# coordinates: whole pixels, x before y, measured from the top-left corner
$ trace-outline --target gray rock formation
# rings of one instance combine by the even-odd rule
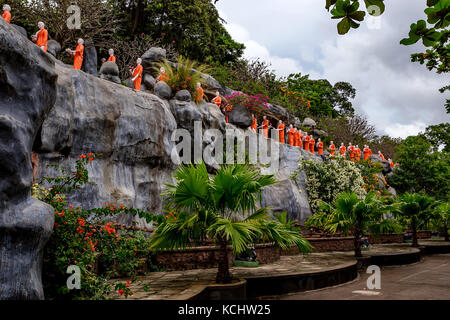
[[[154,77],[148,73],[145,73],[143,77],[143,82],[147,89],[153,89],[156,83],[156,81]]]
[[[90,40],[86,40],[84,46],[85,46],[84,51],[83,61],[82,68],[83,71],[94,76],[98,76],[97,65],[97,52],[94,43]]]
[[[101,80],[79,71],[58,64],[56,68],[58,75],[57,100],[42,126],[38,151],[40,156],[39,176],[54,175],[54,168],[46,168],[47,164],[56,163],[70,171],[78,155],[92,152],[104,155],[89,165],[89,184],[68,196],[68,201],[75,205],[85,208],[102,207],[104,202],[113,203],[121,202],[126,206],[138,208],[152,212],[159,212],[161,208],[161,196],[164,182],[169,181],[174,167],[170,157],[173,145],[170,139],[173,131],[176,127],[175,119],[163,101],[153,95],[141,92],[134,92],[123,86]],[[131,223],[131,217],[120,217],[120,223]],[[139,221],[140,225],[145,225]]]
[[[119,75],[119,69],[116,63],[111,61],[106,61],[108,62],[103,63],[100,69],[99,76],[102,80],[103,79],[116,83],[120,84],[121,83]]]
[[[0,75],[0,174],[1,178],[0,183],[0,299],[44,299],[41,277],[43,248],[50,236],[54,221],[53,208],[31,197],[30,190],[33,181],[31,159],[32,148],[36,134],[46,114],[54,104],[56,95],[56,76],[52,60],[34,44],[23,36],[11,25],[0,19]]]
[[[307,127],[311,127],[316,126],[316,122],[313,119],[309,118],[305,118],[302,124],[302,126]]]
[[[170,99],[172,95],[172,91],[169,85],[162,81],[160,81],[156,83],[154,87],[154,91],[155,95],[156,95],[162,99],[166,99],[166,100]]]
[[[61,46],[57,41],[53,40],[48,40],[47,47],[47,52],[51,54],[55,57],[57,56],[57,55],[61,50]]]
[[[28,37],[25,28],[22,27],[14,24],[9,24],[12,26],[21,34],[26,38]]]
[[[192,100],[192,97],[189,91],[187,90],[181,90],[177,92],[174,97],[175,100],[189,102]]]
[[[166,50],[162,48],[156,47],[152,47],[143,54],[141,58],[142,60],[142,65],[144,69],[144,73],[152,73],[152,69],[155,65],[155,63],[159,62],[165,59],[166,59]]]
[[[243,106],[238,104],[238,105],[233,106],[233,107],[232,111],[228,114],[229,122],[239,127],[243,128],[247,128],[252,124],[252,120],[251,115],[247,109]]]

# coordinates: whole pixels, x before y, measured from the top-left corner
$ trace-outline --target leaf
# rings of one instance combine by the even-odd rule
[[[373,16],[378,16],[384,13],[385,9],[385,5],[383,1],[384,0],[365,0],[365,3],[368,13]]]
[[[365,12],[363,11],[358,11],[350,15],[351,18],[356,20],[359,21],[363,21],[365,16]]]
[[[338,32],[338,34],[342,35],[346,34],[349,30],[351,26],[350,19],[346,17],[339,22],[337,26]]]

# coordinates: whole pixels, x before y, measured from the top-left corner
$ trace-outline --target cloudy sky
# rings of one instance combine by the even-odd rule
[[[388,134],[394,137],[404,137],[416,134],[430,124],[448,122],[450,118],[445,111],[444,103],[447,96],[439,93],[438,89],[450,83],[450,76],[433,73],[419,64],[410,62],[410,54],[423,51],[420,45],[405,47],[398,42],[408,34],[410,24],[424,17],[424,1],[398,0],[386,1],[386,11],[382,16],[363,23],[358,30],[352,29],[346,36],[338,36],[336,28],[336,20],[331,20],[329,14],[324,7],[325,0],[219,0],[217,7],[222,18],[226,20],[226,27],[234,39],[246,45],[245,56],[249,58],[258,57],[270,63],[280,77],[299,72],[309,74],[312,79],[327,79],[331,82],[348,81],[357,89],[357,95],[353,103],[357,112],[368,117],[370,122],[376,126],[380,134]]]

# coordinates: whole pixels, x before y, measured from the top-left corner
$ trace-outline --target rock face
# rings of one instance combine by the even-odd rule
[[[166,100],[170,99],[172,95],[172,91],[169,85],[162,81],[157,82],[154,87],[154,91],[155,95],[156,95],[162,99],[166,99]]]
[[[177,92],[174,97],[175,100],[189,102],[192,100],[192,97],[189,91],[187,90],[181,90]]]
[[[0,178],[0,299],[44,299],[41,278],[42,256],[44,246],[49,239],[53,226],[54,213],[51,207],[31,197],[30,192],[32,181],[31,151],[36,134],[46,114],[54,104],[56,96],[56,76],[52,60],[35,45],[24,37],[10,25],[0,18]]]
[[[86,208],[102,207],[104,202],[113,203],[121,202],[126,206],[138,208],[151,212],[159,212],[161,208],[161,196],[164,182],[168,182],[173,171],[173,164],[170,157],[173,145],[170,138],[176,124],[174,117],[164,103],[156,96],[141,92],[132,91],[124,86],[100,80],[85,73],[57,64],[56,69],[58,74],[57,97],[55,104],[43,124],[40,137],[38,152],[40,156],[39,176],[54,175],[54,168],[46,168],[46,164],[57,163],[69,171],[79,155],[90,152],[102,154],[97,160],[89,164],[90,183],[86,186],[70,195],[67,200],[74,205]],[[131,223],[131,217],[120,217],[120,223]]]
[[[84,54],[82,68],[83,71],[94,76],[98,76],[97,67],[97,52],[93,42],[89,40],[86,40],[84,46],[85,46],[84,50]]]
[[[27,38],[27,34],[26,30],[23,27],[13,24],[10,25],[12,26],[21,34],[26,38]]]
[[[280,213],[286,211],[290,220],[296,220],[303,222],[312,215],[312,211],[308,201],[308,194],[306,190],[306,174],[301,170],[293,180],[292,175],[298,170],[299,158],[307,156],[308,152],[292,146],[280,144],[280,167],[275,176],[279,183],[271,186],[265,187],[262,196],[261,206],[266,207],[272,207],[274,212]],[[311,155],[309,157],[315,157]]]
[[[61,46],[57,41],[53,40],[49,40],[47,44],[47,52],[51,54],[55,57],[61,50]]]
[[[310,118],[305,118],[302,124],[305,127],[314,127],[316,126],[316,122],[312,119]]]
[[[238,105],[233,106],[233,107],[232,111],[228,114],[229,122],[239,127],[243,128],[247,128],[252,125],[252,120],[251,115],[248,111],[244,106],[238,104]]]
[[[155,78],[151,75],[147,73],[145,73],[143,77],[143,82],[146,87],[146,88],[150,89],[155,87],[156,82]]]
[[[100,69],[99,75],[101,79],[104,79],[116,83],[120,84],[121,82],[119,76],[119,69],[116,63],[111,61],[106,61],[108,62],[103,63]]]
[[[166,60],[166,50],[162,48],[154,47],[152,47],[143,54],[141,58],[142,60],[142,64],[145,73],[151,73],[151,69],[155,64],[155,62],[159,62],[164,60],[165,58]]]

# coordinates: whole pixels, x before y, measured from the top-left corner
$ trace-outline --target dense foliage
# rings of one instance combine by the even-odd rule
[[[118,226],[111,222],[107,222],[111,217],[120,213],[136,215],[149,221],[161,221],[162,217],[153,215],[140,210],[126,208],[122,204],[117,205],[105,203],[105,207],[86,210],[69,204],[65,196],[75,189],[80,188],[89,181],[86,165],[95,159],[95,155],[90,153],[86,155],[82,155],[77,159],[74,172],[67,172],[64,168],[53,165],[62,175],[53,177],[44,177],[40,183],[33,186],[33,196],[51,205],[55,211],[55,219],[54,230],[44,252],[43,279],[46,297],[60,299],[105,299],[111,292],[111,283],[107,280],[112,276],[123,275],[132,276],[147,263],[147,259],[151,253],[148,240],[144,233],[130,230],[119,230]],[[69,290],[66,282],[69,275],[66,271],[70,265],[79,267],[81,274],[81,288]],[[127,285],[119,282],[115,286],[117,291],[126,296],[132,294]],[[44,182],[47,188],[43,187]]]

